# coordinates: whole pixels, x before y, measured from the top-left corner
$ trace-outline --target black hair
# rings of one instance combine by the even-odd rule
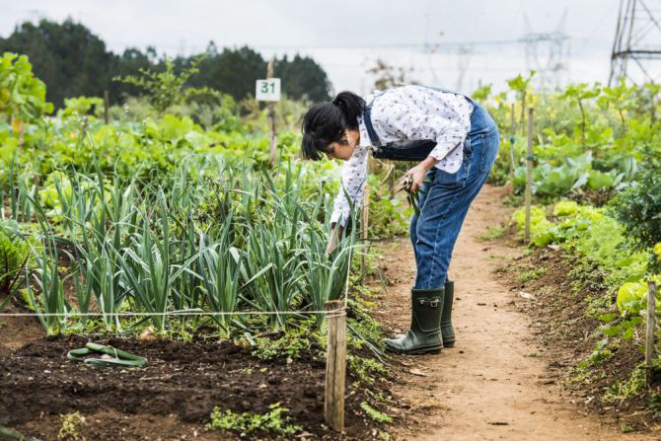
[[[301,154],[305,159],[318,160],[324,158],[320,152],[327,152],[330,144],[335,142],[343,145],[347,144],[345,129],[358,130],[358,118],[362,115],[366,100],[351,92],[345,91],[340,93],[330,102],[316,104],[310,108],[303,118],[302,127],[303,138],[301,148]]]

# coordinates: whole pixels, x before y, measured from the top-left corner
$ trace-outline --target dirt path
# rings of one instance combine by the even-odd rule
[[[498,267],[503,257],[516,255],[517,250],[479,239],[480,235],[507,218],[509,211],[499,204],[501,189],[486,186],[471,208],[455,250],[450,275],[456,282],[456,300],[453,314],[457,341],[455,348],[444,350],[440,356],[408,357],[398,358],[407,365],[405,370],[419,370],[424,376],[401,373],[395,393],[412,403],[412,408],[402,415],[404,421],[416,421],[410,426],[397,429],[395,438],[414,440],[527,440],[632,440],[655,439],[638,434],[624,435],[612,422],[602,421],[595,415],[586,416],[555,383],[552,360],[545,357],[543,349],[534,345],[528,317],[516,311],[514,302],[525,302],[495,278],[492,271]],[[390,287],[382,319],[400,331],[406,330],[410,319],[409,292],[415,273],[414,257],[408,239],[402,239],[385,249],[381,263],[387,278],[395,284]]]

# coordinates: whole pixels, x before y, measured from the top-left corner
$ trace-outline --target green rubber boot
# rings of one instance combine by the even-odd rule
[[[391,339],[384,339],[386,350],[397,353],[415,355],[431,353],[440,353],[443,347],[443,343],[439,324],[440,325],[444,300],[444,288],[438,289],[413,289],[411,297],[412,301],[412,318],[411,327],[408,333]]]
[[[445,293],[443,301],[443,307],[441,317],[441,329],[443,346],[447,348],[452,348],[455,344],[455,335],[452,324],[451,319],[452,310],[454,294],[454,281],[450,281],[448,280],[445,285]]]

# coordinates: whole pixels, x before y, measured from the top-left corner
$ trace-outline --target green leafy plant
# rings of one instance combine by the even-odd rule
[[[626,130],[626,122],[625,113],[635,107],[638,101],[636,95],[634,93],[637,89],[636,85],[628,86],[625,78],[620,78],[620,80],[616,85],[612,86],[603,87],[601,94],[597,101],[599,106],[603,109],[614,108],[618,115],[623,130]]]
[[[46,88],[44,83],[33,75],[32,66],[26,55],[19,55],[14,53],[6,52],[0,58],[0,114],[4,114],[12,121],[35,122],[43,115],[53,112],[53,104],[46,102]]]
[[[311,322],[307,321],[302,321],[297,328],[290,328],[286,330],[282,336],[274,339],[266,337],[262,337],[255,339],[255,345],[252,350],[253,355],[262,360],[273,360],[283,358],[294,360],[300,359],[304,354],[309,354],[312,347],[315,336],[315,332]],[[317,334],[315,338],[320,338]]]
[[[195,95],[205,95],[220,96],[218,92],[207,87],[199,88],[195,88],[187,86],[187,82],[191,77],[199,72],[199,65],[203,58],[199,57],[194,59],[191,65],[182,68],[180,72],[176,72],[176,67],[174,62],[171,58],[165,59],[164,71],[154,71],[147,69],[140,69],[141,76],[130,75],[123,77],[115,77],[114,80],[140,87],[144,89],[148,94],[151,103],[158,112],[162,114],[172,106],[181,103],[188,98]]]
[[[521,126],[521,131],[524,131],[525,112],[527,111],[526,106],[527,99],[530,92],[529,87],[532,80],[536,72],[531,70],[528,76],[524,77],[520,74],[511,79],[507,80],[508,87],[515,92],[520,103],[520,118],[519,123]]]
[[[103,114],[104,108],[103,98],[93,97],[79,96],[81,97],[69,98],[65,98],[64,103],[64,108],[58,111],[58,116],[63,119],[74,117],[82,117],[90,114],[95,117],[99,117]]]
[[[264,414],[240,413],[242,414],[235,413],[230,410],[222,411],[220,407],[216,406],[211,415],[211,421],[205,426],[209,430],[220,430],[238,433],[242,437],[250,435],[256,432],[286,436],[291,436],[301,431],[302,427],[291,424],[290,419],[286,414],[289,410],[278,403],[269,406],[270,411]]]
[[[18,291],[21,286],[21,281],[30,256],[30,250],[27,242],[18,236],[16,232],[18,225],[12,222],[6,222],[0,225],[0,311],[2,311]]]
[[[582,145],[585,146],[587,134],[587,117],[585,107],[585,101],[598,97],[601,92],[601,88],[598,82],[592,88],[586,83],[579,83],[575,84],[571,84],[565,89],[564,93],[560,95],[559,99],[571,101],[571,102],[576,104],[579,108],[581,116],[581,122],[580,126],[581,140]]]

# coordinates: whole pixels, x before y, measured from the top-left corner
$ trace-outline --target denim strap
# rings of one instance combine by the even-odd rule
[[[371,108],[374,102],[374,98],[369,104],[370,105],[365,106],[363,113],[363,120],[366,126],[367,131],[370,139],[370,142],[373,146],[380,147],[381,143],[376,133],[372,124],[371,117]]]

